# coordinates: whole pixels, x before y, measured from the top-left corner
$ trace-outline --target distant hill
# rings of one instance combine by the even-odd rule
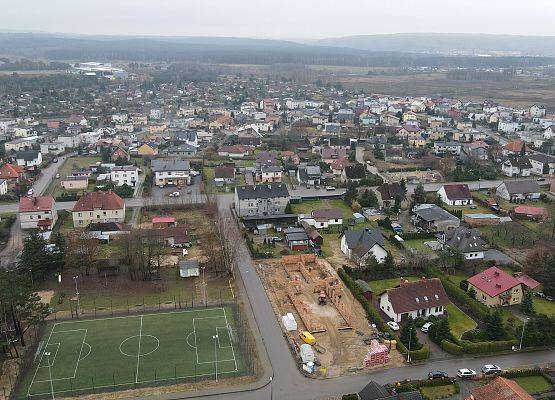
[[[517,52],[523,55],[538,56],[555,56],[555,36],[527,36],[483,34],[449,34],[427,33],[408,33],[400,34],[365,35],[330,38],[319,40],[313,43],[318,45],[344,47],[369,51],[381,51],[448,54],[459,53],[478,54],[496,52]]]
[[[518,56],[500,57],[455,56],[435,53],[427,54],[406,50],[391,49],[382,44],[385,49],[375,50],[349,47],[345,44],[327,45],[322,41],[317,44],[304,44],[282,40],[255,39],[227,37],[190,37],[88,36],[33,33],[0,33],[0,56],[6,55],[62,61],[78,60],[83,61],[162,61],[170,62],[185,61],[220,64],[286,64],[379,67],[416,67],[433,66],[498,68],[503,67],[525,67],[555,64],[555,57],[524,57]],[[429,40],[419,39],[425,43]]]

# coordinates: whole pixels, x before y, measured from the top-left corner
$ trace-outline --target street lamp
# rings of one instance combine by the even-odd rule
[[[520,342],[519,347],[519,352],[522,349],[522,345],[523,339],[525,328],[526,323],[528,322],[530,318],[528,317],[524,319],[523,326],[521,334]]]
[[[79,315],[80,311],[80,300],[79,295],[78,286],[77,282],[78,276],[73,276],[73,279],[75,283],[76,296],[77,300],[77,315]]]
[[[410,362],[411,343],[412,339],[412,327],[410,327],[409,330],[409,342],[408,347],[407,362]]]
[[[47,357],[48,366],[49,374],[49,378],[51,390],[51,395],[52,399],[55,399],[53,384],[51,370],[51,364],[50,359],[51,353],[49,352],[44,352],[44,356],[45,354]]]
[[[212,337],[214,341],[214,346],[215,364],[215,379],[217,383],[218,381],[218,377],[217,362],[217,350],[216,345],[218,337],[218,334],[217,334]]]
[[[270,391],[271,397],[270,395],[270,400],[273,400],[273,386],[272,384],[273,380],[273,376],[270,376],[269,380],[270,382]]]

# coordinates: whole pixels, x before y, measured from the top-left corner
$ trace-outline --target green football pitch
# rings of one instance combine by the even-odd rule
[[[98,391],[119,390],[155,385],[189,382],[199,379],[216,379],[244,374],[245,368],[233,314],[229,307],[117,317],[91,320],[76,320],[54,323],[34,356],[35,360],[23,383],[20,398],[46,397],[52,394],[67,395]]]

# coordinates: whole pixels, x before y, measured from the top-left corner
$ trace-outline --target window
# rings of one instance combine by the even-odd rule
[[[483,293],[482,295],[482,300],[485,301],[486,299],[486,297]]]

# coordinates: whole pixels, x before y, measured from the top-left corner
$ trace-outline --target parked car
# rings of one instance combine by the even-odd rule
[[[33,189],[34,188],[30,188],[27,192],[27,196],[32,196],[34,192]]]
[[[177,192],[173,192],[169,194],[169,197],[178,197],[180,196],[180,192],[176,191]]]
[[[458,370],[456,376],[462,379],[467,379],[472,378],[476,376],[476,371],[467,368],[463,368]]]
[[[397,331],[400,330],[400,326],[396,322],[392,321],[388,321],[387,324],[393,331]]]
[[[490,375],[497,374],[502,372],[502,370],[498,365],[492,364],[487,364],[482,367],[482,373],[484,373],[486,375]]]
[[[545,178],[541,177],[539,178],[537,178],[538,183],[539,182],[542,182],[546,180]]]
[[[53,162],[56,163],[58,162],[58,158],[56,156],[54,159],[53,157]]]
[[[60,178],[60,174],[58,172],[55,176],[56,179],[59,179]]]
[[[324,188],[328,191],[334,191],[336,188],[332,186],[327,186]]]
[[[437,370],[434,370],[429,372],[428,377],[430,379],[441,379],[448,378],[448,376],[445,372]]]
[[[271,237],[270,240],[273,242],[280,242],[284,239],[283,238],[278,236],[273,236],[275,237]]]
[[[431,322],[427,322],[421,327],[421,331],[425,333],[426,333],[430,330],[428,329],[434,324]]]

